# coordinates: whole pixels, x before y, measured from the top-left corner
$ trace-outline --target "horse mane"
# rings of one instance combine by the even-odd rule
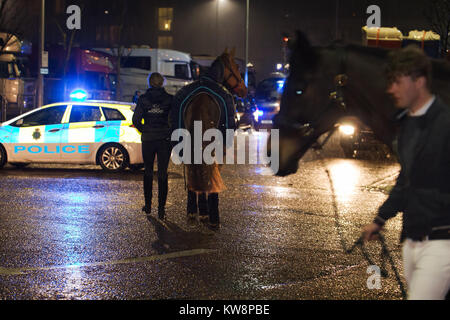
[[[374,47],[370,47],[353,44],[347,44],[345,47],[350,51],[372,56],[377,57],[375,58],[385,59],[391,50],[384,48]],[[450,63],[444,59],[440,59],[430,58],[432,63],[433,73],[433,78],[436,79],[448,81],[450,78]]]
[[[389,49],[376,47],[371,47],[353,44],[347,44],[345,47],[346,49],[351,51],[354,52],[360,53],[364,55],[368,55],[373,56],[377,58],[384,59],[386,58],[390,51]]]
[[[292,53],[290,57],[290,66],[293,67],[298,68],[300,72],[311,71],[315,70],[319,66],[320,56],[315,47],[311,46],[310,42],[304,33],[300,31],[297,31],[297,37],[294,45],[290,47]]]
[[[450,77],[450,64],[448,61],[441,59],[432,59],[432,61],[433,79],[436,79],[444,81],[449,81]]]
[[[346,50],[358,53],[365,55],[369,55],[381,59],[385,59],[389,53],[389,49],[374,47],[368,47],[352,43],[348,43],[341,40],[337,40],[327,46],[312,46],[306,36],[302,32],[298,31],[297,34],[297,39],[294,44],[294,46],[291,46],[292,53],[290,57],[290,64],[291,66],[295,65],[301,72],[310,71],[314,71],[318,66],[320,59],[319,51],[329,49],[336,49],[340,48]]]
[[[208,72],[208,77],[209,77],[213,80],[219,83],[222,83],[224,79],[224,65],[221,59],[221,56],[220,56],[216,58],[212,64]]]

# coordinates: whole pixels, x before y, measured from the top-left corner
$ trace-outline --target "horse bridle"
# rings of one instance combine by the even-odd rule
[[[294,133],[294,134],[298,134],[302,137],[306,137],[313,136],[318,130],[318,125],[317,127],[318,120],[309,122],[303,122],[295,120],[279,114],[275,117],[274,122],[277,128],[282,128]],[[344,89],[346,85],[349,77],[345,74],[339,74],[335,76],[335,91],[329,92],[329,98],[330,102],[326,110],[328,110],[334,106],[337,106],[343,113],[347,113],[347,105],[345,99],[344,93]]]
[[[228,63],[224,61],[226,59],[222,59],[225,69],[226,67],[230,72],[230,73],[228,77],[224,79],[224,84],[225,82],[228,86],[229,85],[228,80],[234,77],[236,80],[236,85],[232,87],[228,88],[231,91],[240,86],[243,81],[243,79],[239,76],[236,75],[232,67]]]
[[[325,110],[326,111],[335,106],[344,114],[347,113],[347,106],[344,93],[344,90],[348,82],[348,77],[346,73],[346,54],[343,48],[339,48],[339,65],[340,73],[337,74],[334,79],[335,90],[329,93],[329,100],[330,102],[328,106]],[[314,121],[306,122],[291,119],[283,115],[278,114],[274,119],[274,122],[277,128],[282,128],[299,135],[301,137],[308,137],[317,135],[318,127],[318,119]],[[326,138],[320,145],[316,144],[315,148],[321,148],[328,140],[334,132],[336,128],[334,127]]]

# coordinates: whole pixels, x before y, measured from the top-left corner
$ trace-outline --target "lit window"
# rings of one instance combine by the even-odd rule
[[[158,29],[161,31],[171,31],[171,26],[173,19],[173,8],[158,8]]]

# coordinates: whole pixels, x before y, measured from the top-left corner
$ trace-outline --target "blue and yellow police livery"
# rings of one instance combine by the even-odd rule
[[[59,103],[43,106],[5,122],[0,127],[0,168],[4,166],[6,162],[13,164],[50,163],[99,164],[103,169],[113,171],[122,170],[129,166],[143,164],[141,149],[141,136],[137,129],[132,125],[133,105],[124,102],[104,101],[84,101]]]

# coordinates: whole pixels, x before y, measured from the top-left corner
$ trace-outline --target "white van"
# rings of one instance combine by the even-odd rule
[[[168,93],[174,94],[182,87],[192,82],[193,78],[190,65],[191,61],[190,54],[178,51],[167,49],[156,49],[142,47],[138,48],[124,48],[121,57],[121,65],[120,76],[122,96],[122,100],[127,101],[132,101],[135,92],[140,91],[142,95],[148,88],[147,78],[151,72],[160,72],[166,79],[165,87]],[[108,53],[114,56],[118,56],[117,49],[103,48],[95,48],[94,50]]]

